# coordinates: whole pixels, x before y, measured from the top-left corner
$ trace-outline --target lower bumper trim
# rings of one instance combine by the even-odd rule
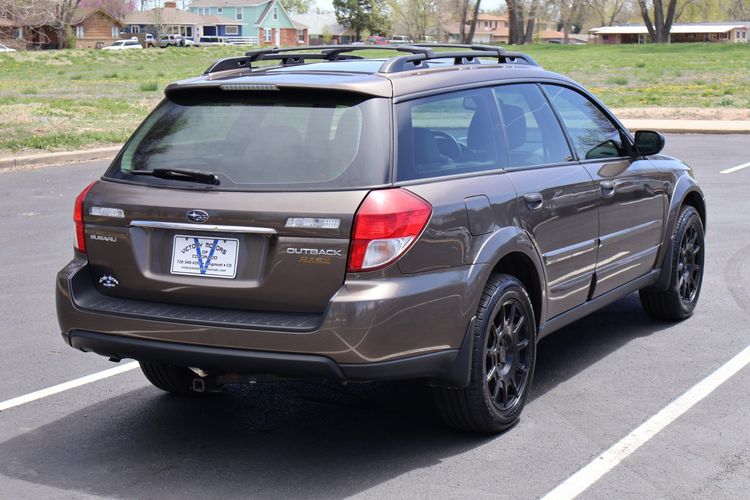
[[[361,381],[394,380],[420,378],[439,378],[449,372],[457,357],[459,349],[453,349],[384,362],[357,364],[339,364],[325,356],[310,354],[299,354],[246,350],[169,342],[121,336],[81,330],[73,330],[62,334],[69,345],[85,352],[93,352],[103,356],[118,359],[127,358],[144,361],[251,375],[272,375],[287,378],[315,378],[342,381]]]

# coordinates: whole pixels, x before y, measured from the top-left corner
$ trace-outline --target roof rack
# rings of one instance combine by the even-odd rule
[[[379,68],[379,73],[393,73],[422,67],[422,62],[428,60],[452,58],[455,64],[475,63],[477,58],[496,58],[499,63],[518,63],[539,66],[530,55],[517,52],[510,52],[499,46],[452,44],[403,44],[399,45],[344,45],[312,46],[282,49],[278,48],[257,49],[246,52],[245,56],[226,58],[217,61],[204,72],[204,76],[227,71],[253,69],[252,62],[274,60],[281,61],[281,65],[292,65],[303,64],[308,60],[320,60],[335,61],[359,59],[363,57],[349,53],[364,50],[386,50],[410,53],[407,55],[391,57]],[[459,51],[437,51],[433,49],[467,49]],[[315,50],[320,52],[304,52],[304,50]]]

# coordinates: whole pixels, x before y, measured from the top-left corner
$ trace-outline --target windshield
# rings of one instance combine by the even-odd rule
[[[257,93],[233,92],[187,93],[165,100],[145,121],[132,137],[106,174],[110,178],[160,185],[185,184],[174,180],[131,174],[133,170],[142,172],[157,169],[193,169],[216,174],[220,183],[210,189],[334,189],[372,187],[389,182],[390,134],[387,100],[329,93],[318,95],[310,93],[294,95],[270,91]]]

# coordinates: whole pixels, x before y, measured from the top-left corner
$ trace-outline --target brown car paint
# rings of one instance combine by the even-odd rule
[[[521,256],[539,290],[528,284],[542,336],[638,288],[664,285],[661,270],[667,254],[665,248],[679,208],[687,196],[703,197],[688,167],[678,160],[661,155],[650,158],[634,157],[490,171],[387,184],[411,190],[433,206],[432,218],[416,242],[398,261],[376,272],[346,273],[346,266],[353,216],[369,189],[317,192],[249,192],[156,187],[103,179],[95,185],[84,202],[86,210],[95,205],[123,209],[124,219],[85,216],[88,256],[79,253],[57,276],[57,305],[60,327],[69,342],[73,331],[95,332],[113,337],[266,352],[318,355],[342,365],[374,366],[365,379],[394,378],[380,362],[420,360],[431,354],[446,354],[440,363],[425,371],[398,372],[439,379],[457,365],[484,286],[491,273],[511,256]],[[567,78],[532,67],[507,64],[446,67],[389,74],[306,73],[304,66],[279,73],[273,70],[202,77],[173,84],[167,92],[232,83],[274,84],[283,89],[331,89],[390,98],[392,105],[411,98],[463,88],[518,82],[554,82],[590,95]],[[267,234],[209,232],[210,236],[239,238],[242,255],[235,280],[173,275],[169,271],[173,235],[186,233],[185,229],[145,228],[133,222],[144,221],[187,224],[186,213],[193,208],[207,211],[211,219],[204,225],[243,226],[273,230]],[[341,219],[337,230],[286,229],[287,217],[325,217]],[[264,315],[248,326],[213,324],[210,313],[263,311]],[[173,318],[148,314],[148,303],[176,305]],[[290,315],[307,321],[304,328],[284,329]],[[101,276],[115,276],[120,285],[110,288],[98,284]],[[288,252],[300,248],[333,250],[332,255]],[[602,181],[614,182],[614,196],[608,196],[600,190]],[[528,201],[525,194],[541,194],[541,207]],[[126,308],[102,308],[118,300],[128,300]],[[205,235],[199,223],[186,234]],[[191,319],[190,306],[203,311]],[[120,357],[102,348],[98,353]],[[630,134],[616,122],[630,141]]]

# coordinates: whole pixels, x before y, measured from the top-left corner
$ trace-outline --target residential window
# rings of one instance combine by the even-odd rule
[[[217,13],[219,14],[223,14],[223,9],[222,7],[218,7],[217,9]]]
[[[115,25],[116,26],[112,26],[112,31],[111,29],[112,37],[113,38],[119,38],[120,32],[119,27]]]
[[[270,43],[272,40],[272,33],[270,29],[266,29],[265,31],[264,29],[264,40],[266,43]]]
[[[237,8],[236,15],[236,20],[243,20],[243,12],[241,8]]]
[[[303,30],[297,30],[297,39],[299,44],[304,44],[305,42],[305,31]]]
[[[85,29],[83,25],[79,25],[77,26],[76,27],[76,38],[84,38],[85,36]]]
[[[225,34],[228,35],[239,35],[238,26],[226,26],[225,29]]]
[[[278,20],[278,7],[274,7],[273,10],[273,18],[274,20]]]
[[[130,33],[134,34],[138,34],[141,32],[140,25],[130,25],[129,29]]]

